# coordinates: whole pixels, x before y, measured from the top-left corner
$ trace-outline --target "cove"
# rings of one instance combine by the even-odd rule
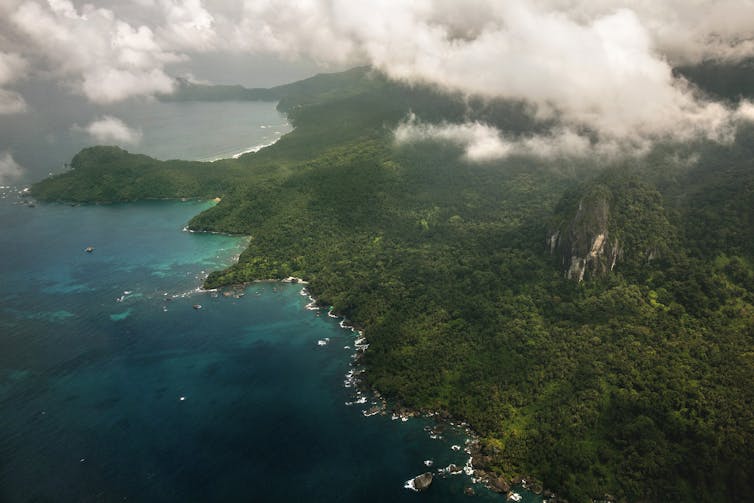
[[[454,463],[463,466],[468,456],[450,447],[464,442],[463,432],[449,429],[442,440],[431,440],[424,428],[432,424],[426,419],[392,420],[390,415],[363,416],[367,404],[345,405],[354,400],[353,390],[343,387],[356,335],[322,311],[309,311],[299,284],[256,283],[227,295],[197,290],[206,272],[229,264],[244,247],[245,238],[182,232],[185,223],[209,204],[201,202],[154,202],[101,206],[38,205],[31,209],[9,196],[0,202],[0,218],[6,230],[0,236],[0,272],[4,279],[0,288],[0,475],[0,501],[22,501],[457,501],[472,482],[464,475],[436,479],[428,491],[418,494],[403,488],[407,478]],[[500,501],[505,499],[476,486],[476,501]],[[432,469],[423,466],[426,459],[435,461]]]

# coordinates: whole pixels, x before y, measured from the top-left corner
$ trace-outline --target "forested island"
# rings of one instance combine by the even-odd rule
[[[367,383],[398,407],[441,412],[468,422],[482,439],[473,466],[505,478],[532,477],[573,502],[609,497],[621,501],[713,501],[747,499],[754,489],[754,127],[740,125],[731,144],[702,140],[681,143],[659,142],[645,155],[621,159],[515,156],[489,162],[467,162],[459,145],[431,140],[397,143],[394,131],[411,116],[429,124],[469,121],[491,124],[512,137],[525,137],[550,125],[532,118],[521,102],[472,99],[430,87],[397,83],[368,68],[358,68],[267,90],[248,90],[232,86],[216,89],[184,83],[172,99],[274,99],[296,129],[275,144],[256,153],[210,163],[157,160],[113,147],[91,147],[75,155],[71,170],[33,185],[32,194],[42,201],[114,202],[153,198],[222,198],[220,203],[192,219],[190,229],[250,235],[251,242],[236,264],[207,278],[206,288],[291,276],[305,278],[312,295],[365,330],[370,346],[364,357]],[[745,93],[728,83],[718,86],[706,67],[680,70],[730,101]]]

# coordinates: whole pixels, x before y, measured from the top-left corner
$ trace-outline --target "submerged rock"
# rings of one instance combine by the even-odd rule
[[[422,491],[427,489],[431,484],[433,480],[433,476],[431,472],[427,472],[418,476],[413,479],[414,484],[414,488],[418,491]]]

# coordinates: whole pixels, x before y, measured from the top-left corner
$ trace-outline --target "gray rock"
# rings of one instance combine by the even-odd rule
[[[433,476],[431,472],[427,472],[414,478],[413,483],[414,481],[414,488],[418,491],[422,491],[427,489],[431,484],[433,480]]]

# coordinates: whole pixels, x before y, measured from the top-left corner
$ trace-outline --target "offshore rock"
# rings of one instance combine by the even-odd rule
[[[427,472],[418,476],[413,479],[414,484],[414,488],[418,491],[422,491],[427,489],[431,484],[433,480],[433,476],[431,472]]]

